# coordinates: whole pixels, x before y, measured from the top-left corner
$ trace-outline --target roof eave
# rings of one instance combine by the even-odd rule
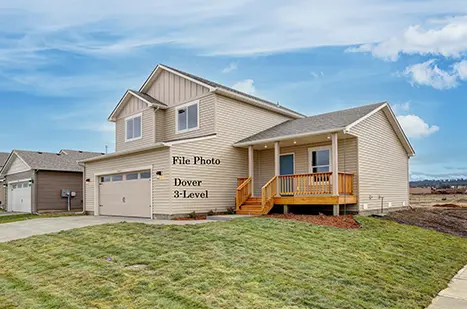
[[[98,161],[105,160],[109,158],[115,158],[121,156],[130,154],[135,153],[147,151],[154,149],[166,147],[170,147],[170,144],[164,142],[160,142],[151,146],[135,149],[124,151],[115,152],[110,154],[94,157],[87,159],[76,161],[79,163],[88,163]]]
[[[289,135],[280,136],[272,138],[258,140],[252,141],[242,142],[233,144],[234,147],[241,147],[239,148],[246,147],[261,144],[276,142],[293,139],[306,137],[324,134],[335,133],[339,132],[344,131],[345,127],[340,127],[342,128],[335,128],[326,130],[311,132]]]
[[[238,100],[255,105],[272,111],[288,116],[296,119],[305,118],[306,116],[297,112],[296,112],[279,107],[273,106],[272,104],[268,104],[264,102],[233,92],[226,89],[220,88],[215,88],[212,92],[220,94],[226,96],[231,97]]]

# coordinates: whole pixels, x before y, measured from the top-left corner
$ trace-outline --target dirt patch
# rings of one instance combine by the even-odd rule
[[[448,208],[444,207],[432,208],[427,208],[417,208],[406,210],[392,212],[384,219],[395,221],[401,223],[413,225],[446,233],[467,238],[467,208],[460,207]]]
[[[454,204],[435,204],[437,205],[433,205],[433,207],[444,208],[460,208],[465,207],[465,206]]]
[[[339,228],[348,228],[346,229],[360,228],[360,225],[355,220],[352,215],[333,216],[319,215],[307,215],[285,214],[272,214],[265,217],[270,218],[286,219],[291,220],[302,221],[318,225],[331,226]]]
[[[198,216],[194,217],[184,217],[174,218],[173,220],[181,221],[192,220],[206,220],[207,216]]]

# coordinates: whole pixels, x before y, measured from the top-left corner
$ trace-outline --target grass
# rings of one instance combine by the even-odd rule
[[[293,308],[425,308],[438,291],[444,288],[452,277],[467,261],[467,239],[379,219],[359,217],[363,229],[348,230],[317,226],[297,221],[260,218],[240,219],[228,222],[185,226],[156,226],[133,223],[110,224],[66,231],[0,244],[0,308]]]
[[[33,219],[37,219],[57,217],[69,216],[73,216],[82,215],[80,214],[74,214],[56,213],[52,213],[50,214],[43,214],[39,215],[35,214],[23,214],[1,215],[0,218],[0,224],[5,223],[9,223],[13,222],[22,221]]]

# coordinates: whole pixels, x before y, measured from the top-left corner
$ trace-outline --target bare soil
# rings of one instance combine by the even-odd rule
[[[192,220],[206,220],[207,216],[198,216],[194,217],[182,217],[174,218],[173,220],[181,221]]]
[[[339,228],[344,228],[349,229],[360,228],[359,223],[354,219],[352,215],[331,216],[321,215],[308,215],[286,214],[272,214],[265,217],[272,218],[292,220],[301,221],[307,222],[313,224],[327,226],[331,226]]]
[[[467,238],[467,208],[457,206],[453,207],[442,206],[430,208],[426,207],[392,212],[384,218],[388,220],[392,220],[400,223],[418,226],[423,228],[430,229],[462,237]]]

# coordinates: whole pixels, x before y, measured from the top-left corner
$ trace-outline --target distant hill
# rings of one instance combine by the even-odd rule
[[[411,187],[427,187],[444,188],[448,188],[452,186],[467,186],[467,179],[446,179],[444,180],[425,180],[411,181],[410,184]]]

